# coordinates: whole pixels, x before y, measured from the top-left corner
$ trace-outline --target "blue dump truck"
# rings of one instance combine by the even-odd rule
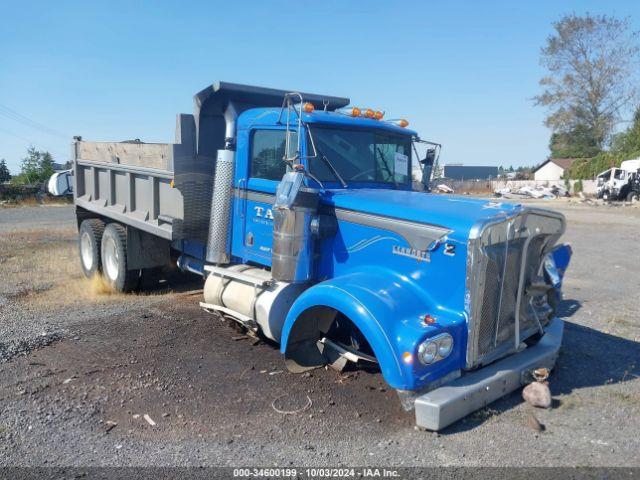
[[[168,263],[205,278],[202,307],[278,343],[289,371],[300,372],[327,365],[340,369],[352,361],[358,366],[378,368],[387,383],[398,391],[403,407],[415,410],[416,424],[437,431],[530,381],[534,369],[553,367],[562,341],[563,323],[556,315],[561,285],[571,254],[569,246],[557,243],[566,226],[562,214],[510,203],[433,194],[412,189],[412,168],[422,162],[427,170],[435,154],[430,147],[422,159],[416,156],[422,141],[405,120],[385,120],[382,111],[348,106],[350,99],[218,82],[195,95],[195,114],[178,114],[175,144],[154,144],[133,140],[122,142],[90,142],[74,138],[74,195],[79,231],[81,266],[87,277],[99,274],[118,291],[131,291]]]

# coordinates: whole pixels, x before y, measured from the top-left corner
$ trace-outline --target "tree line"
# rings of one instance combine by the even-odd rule
[[[547,70],[547,74],[539,81],[543,91],[533,99],[535,103],[547,109],[545,124],[552,130],[549,146],[552,158],[577,158],[569,173],[570,178],[581,179],[592,178],[599,173],[613,166],[619,166],[623,160],[640,157],[640,105],[637,86],[640,57],[639,32],[631,30],[630,18],[620,19],[605,15],[579,15],[569,14],[553,24],[554,30],[541,50],[541,63]]]
[[[6,164],[5,158],[0,160],[0,183],[9,181],[15,185],[35,185],[46,182],[54,172],[54,163],[52,155],[47,151],[40,151],[33,147],[27,148],[27,155],[21,160],[21,169],[18,175],[12,176]]]

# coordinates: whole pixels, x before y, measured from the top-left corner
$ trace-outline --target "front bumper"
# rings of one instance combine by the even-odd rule
[[[467,374],[443,386],[418,397],[415,401],[416,424],[420,427],[435,431],[441,430],[472,412],[484,407],[530,381],[532,370],[545,367],[551,369],[555,364],[561,346],[564,322],[558,318],[554,318],[548,325],[541,340],[535,345],[478,370]]]

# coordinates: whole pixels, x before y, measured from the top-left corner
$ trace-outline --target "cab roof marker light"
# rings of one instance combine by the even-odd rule
[[[409,122],[405,119],[389,119],[391,120],[387,120],[387,122],[397,125],[403,128],[406,128],[409,124]]]
[[[358,107],[353,106],[349,108],[337,110],[335,112],[342,115],[353,117],[360,117],[362,114],[362,110]]]
[[[377,120],[381,120],[384,116],[384,112],[379,111],[375,111],[374,114],[374,118]]]
[[[315,109],[314,105],[313,104],[309,102],[305,102],[302,107],[303,111],[307,113],[312,113]]]
[[[374,118],[375,113],[372,109],[368,108],[364,111],[364,117],[369,118]]]

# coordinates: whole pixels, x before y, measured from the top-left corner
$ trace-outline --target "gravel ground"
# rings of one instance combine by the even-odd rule
[[[575,253],[566,279],[562,315],[567,322],[563,347],[557,369],[551,380],[555,408],[534,413],[547,429],[539,434],[526,425],[531,411],[516,392],[437,434],[414,430],[413,415],[402,410],[395,392],[387,388],[379,374],[358,371],[339,374],[330,370],[318,370],[302,376],[286,373],[277,347],[241,336],[232,327],[198,309],[197,283],[174,275],[159,291],[129,296],[105,294],[82,278],[76,254],[73,209],[69,207],[0,209],[0,466],[95,466],[289,465],[498,466],[640,466],[640,323],[638,315],[640,209],[629,207],[597,207],[556,201],[544,204],[562,211],[569,221],[565,240],[571,243]],[[299,414],[284,415],[273,410],[299,410],[311,401],[311,406]]]

